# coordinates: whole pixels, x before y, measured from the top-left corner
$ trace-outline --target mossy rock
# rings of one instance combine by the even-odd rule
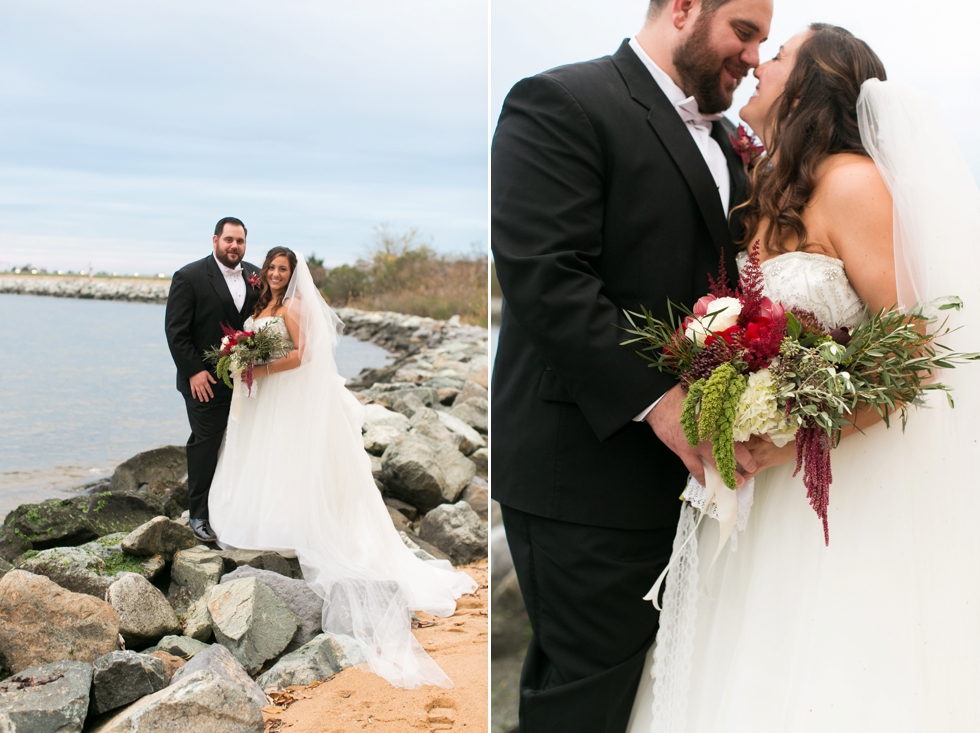
[[[182,446],[166,446],[138,454],[118,466],[110,480],[110,488],[114,491],[135,491],[144,485],[152,485],[161,480],[181,482],[187,473],[186,449]]]
[[[43,550],[51,548],[76,546],[112,533],[129,532],[151,519],[164,513],[164,505],[157,497],[141,492],[106,491],[95,494],[77,496],[70,499],[50,500],[36,504],[22,505],[8,514],[0,531],[0,557],[11,562],[29,550]]]
[[[137,558],[124,554],[119,547],[108,547],[96,541],[77,547],[53,548],[38,552],[31,551],[25,554],[18,563],[18,568],[39,575],[44,575],[61,587],[76,593],[84,593],[101,599],[105,597],[105,592],[121,573],[129,572],[139,574],[151,581],[165,566],[161,558]],[[118,535],[115,541],[119,542]]]

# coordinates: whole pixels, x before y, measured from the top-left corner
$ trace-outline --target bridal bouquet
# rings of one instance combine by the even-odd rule
[[[205,352],[204,359],[215,366],[217,375],[229,388],[233,388],[232,376],[243,379],[247,396],[251,396],[253,385],[253,371],[256,364],[285,356],[292,348],[280,332],[269,327],[276,321],[271,321],[255,331],[238,331],[224,324],[221,325],[224,335],[219,346],[213,347]]]
[[[808,311],[786,307],[763,296],[763,275],[758,261],[758,242],[753,246],[735,291],[729,287],[722,262],[718,280],[711,278],[710,294],[698,300],[692,311],[669,303],[669,323],[654,318],[645,308],[641,314],[627,312],[633,337],[622,344],[646,343],[639,353],[661,371],[676,375],[688,390],[680,419],[691,446],[710,439],[720,477],[729,489],[736,488],[734,444],[764,434],[779,448],[796,439],[796,476],[802,469],[809,502],[823,522],[825,542],[829,543],[827,513],[832,475],[830,453],[839,442],[841,429],[852,422],[855,411],[873,407],[888,425],[891,411],[899,411],[904,429],[910,405],[921,404],[925,391],[944,390],[952,406],[949,386],[929,381],[933,370],[980,359],[980,353],[954,353],[936,341],[951,330],[920,309],[904,313],[894,308],[866,314],[861,324],[854,328],[828,328]],[[962,302],[954,296],[937,305],[940,310],[960,309]]]

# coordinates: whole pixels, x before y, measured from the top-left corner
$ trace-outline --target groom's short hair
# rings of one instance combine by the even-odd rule
[[[234,226],[241,226],[243,229],[247,238],[247,229],[244,224],[240,219],[233,217],[225,217],[218,221],[215,227],[214,235],[220,237],[226,224],[230,224]]]
[[[710,16],[722,6],[732,0],[701,0],[702,11],[706,16]],[[669,4],[670,0],[650,0],[650,4],[648,12],[648,17],[652,19],[658,15]]]

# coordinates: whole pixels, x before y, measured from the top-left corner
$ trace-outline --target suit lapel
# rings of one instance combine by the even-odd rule
[[[628,41],[624,41],[620,48],[612,58],[627,84],[632,98],[649,111],[647,121],[678,167],[694,197],[713,242],[719,254],[732,252],[732,247],[728,225],[713,177],[689,131],[675,109],[647,69],[629,46]]]
[[[732,278],[737,276],[737,267],[734,256],[734,242],[740,241],[743,235],[742,218],[743,211],[736,208],[746,201],[748,194],[749,181],[741,158],[734,150],[729,136],[736,133],[729,121],[715,121],[712,127],[712,136],[718,143],[726,158],[730,174],[731,190],[729,205],[729,239],[730,245],[726,250],[726,268]]]
[[[224,277],[213,257],[207,258],[207,273],[211,281],[211,285],[214,290],[226,313],[230,317],[229,325],[237,329],[241,329],[243,321],[241,314],[235,306],[234,301]]]

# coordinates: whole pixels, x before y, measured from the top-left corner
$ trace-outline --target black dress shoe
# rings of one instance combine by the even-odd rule
[[[212,529],[207,519],[190,519],[189,524],[190,528],[197,538],[205,542],[215,542],[217,538]]]

